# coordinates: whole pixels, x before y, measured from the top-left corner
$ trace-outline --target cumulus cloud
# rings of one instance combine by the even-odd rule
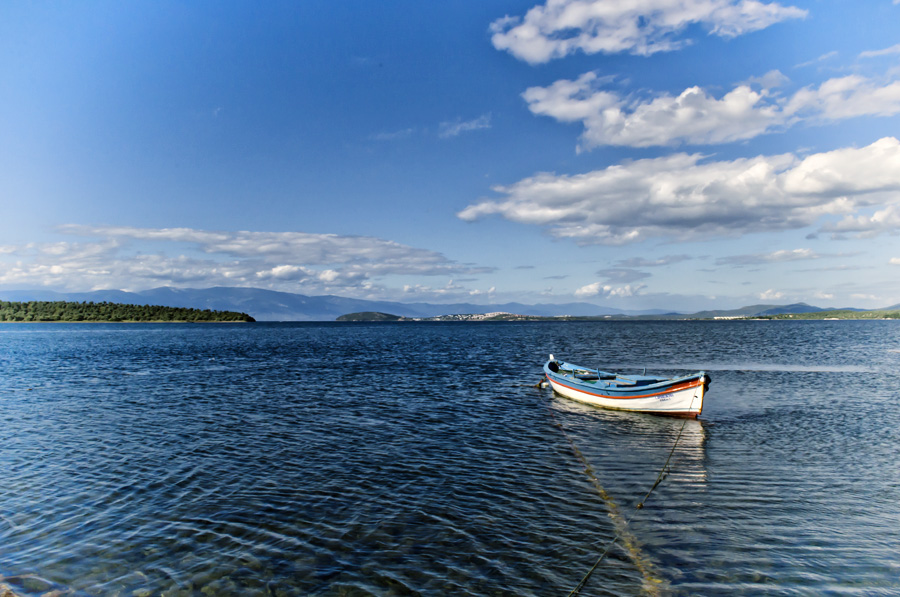
[[[900,113],[900,81],[880,82],[857,75],[829,79],[817,87],[806,87],[787,98],[773,90],[787,81],[780,72],[773,71],[761,77],[737,86],[718,98],[698,86],[687,88],[676,96],[663,94],[647,99],[627,98],[604,88],[610,81],[591,71],[574,80],[560,80],[546,87],[531,87],[522,94],[532,113],[551,117],[561,122],[579,122],[585,127],[578,146],[579,151],[607,145],[636,147],[667,146],[682,144],[718,144],[744,140],[789,127],[800,121],[822,123],[862,116],[890,116]]]
[[[863,214],[859,215],[848,215],[838,222],[826,224],[823,228],[824,231],[833,233],[835,235],[854,234],[862,238],[874,237],[882,233],[897,234],[900,230],[900,206],[892,204],[874,212],[870,215]]]
[[[840,224],[824,224],[822,228],[861,233],[878,233],[900,225],[899,221],[886,217],[876,220],[859,214],[875,206],[887,206],[883,209],[896,216],[900,200],[900,141],[889,136],[863,148],[846,148],[801,158],[790,154],[721,161],[706,161],[703,155],[680,153],[668,156],[634,161],[579,175],[538,174],[510,185],[493,187],[503,197],[474,203],[457,214],[463,220],[472,221],[495,214],[515,222],[546,227],[554,237],[572,239],[580,244],[626,244],[657,237],[680,241],[739,236],[755,232],[797,229],[815,225],[826,217],[846,217]]]
[[[729,38],[765,28],[784,20],[805,17],[807,12],[798,8],[751,0],[642,0],[638,2],[611,2],[607,0],[547,0],[545,4],[533,7],[522,17],[504,17],[490,24],[494,48],[507,51],[516,57],[531,64],[539,64],[580,51],[589,54],[602,53],[606,54],[627,53],[644,56],[678,49],[691,42],[678,36],[691,25],[700,24],[712,35]]]
[[[463,133],[483,129],[491,128],[491,114],[485,114],[468,121],[463,121],[459,120],[450,122],[444,122],[440,123],[438,136],[441,138],[448,138],[455,137]]]
[[[768,289],[758,295],[761,300],[776,300],[784,298],[784,292],[776,291],[772,289]]]
[[[143,289],[158,285],[249,286],[313,293],[342,292],[357,296],[375,291],[373,280],[386,276],[406,275],[433,276],[484,273],[492,270],[458,264],[435,252],[373,237],[295,232],[210,231],[185,228],[149,228],[69,225],[59,229],[63,233],[102,240],[7,246],[0,256],[0,286],[48,286],[76,290],[107,288]],[[140,252],[134,244],[160,249],[154,253]]]
[[[636,296],[646,285],[633,285],[615,286],[598,282],[583,286],[575,291],[575,296],[580,299],[592,297],[613,298],[626,298]]]

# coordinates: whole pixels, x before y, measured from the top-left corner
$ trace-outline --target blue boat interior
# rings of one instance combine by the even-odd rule
[[[551,361],[548,365],[550,371],[559,375],[570,376],[574,379],[583,382],[594,384],[603,381],[602,385],[636,387],[672,381],[668,378],[642,375],[624,375],[598,370],[585,369],[568,363]]]

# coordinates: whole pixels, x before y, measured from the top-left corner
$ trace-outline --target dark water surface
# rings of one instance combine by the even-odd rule
[[[149,324],[8,324],[0,326],[0,580],[19,594],[108,595],[564,595],[574,588],[617,532],[622,534],[588,581],[581,595],[900,594],[900,325],[896,322],[778,322],[684,322],[161,325]],[[668,475],[640,511],[634,508],[653,484],[684,424],[682,420],[598,410],[533,388],[548,353],[588,366],[675,374],[705,368],[713,377],[702,419],[686,423]]]

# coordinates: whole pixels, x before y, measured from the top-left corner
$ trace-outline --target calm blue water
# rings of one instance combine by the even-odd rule
[[[685,322],[162,325],[146,324],[5,324],[0,329],[0,582],[22,596],[58,591],[63,595],[564,595],[574,588],[616,533],[623,533],[584,587],[581,595],[899,594],[900,585],[900,323],[846,322]],[[671,373],[705,368],[713,377],[702,420],[687,422],[666,478],[640,511],[634,507],[651,487],[685,421],[594,409],[533,388],[550,353],[583,365]]]

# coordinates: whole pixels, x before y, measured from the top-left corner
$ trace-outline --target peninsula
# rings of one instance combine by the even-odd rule
[[[91,302],[41,301],[15,302],[0,301],[0,322],[255,322],[254,318],[247,314],[231,311],[202,310],[190,308],[124,304],[104,302],[97,303]]]

